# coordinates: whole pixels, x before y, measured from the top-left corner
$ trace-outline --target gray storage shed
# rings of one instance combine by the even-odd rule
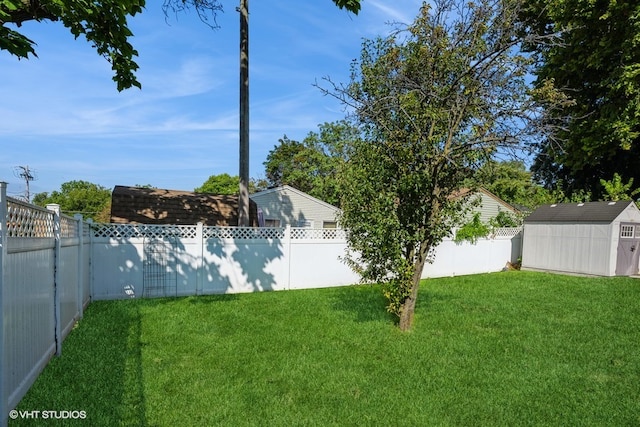
[[[640,257],[640,211],[633,201],[566,203],[541,206],[525,219],[524,224],[522,259],[522,269],[528,269],[604,276],[626,276],[638,274]]]

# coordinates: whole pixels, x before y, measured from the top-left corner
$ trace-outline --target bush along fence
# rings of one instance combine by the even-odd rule
[[[300,289],[350,285],[359,282],[359,277],[340,260],[347,248],[346,231],[339,229],[214,227],[198,225],[145,225],[95,224],[61,214],[56,204],[45,209],[6,197],[6,183],[0,183],[0,318],[3,322],[0,332],[0,405],[1,425],[6,425],[9,410],[14,408],[52,356],[62,352],[62,342],[90,301],[142,297],[160,297]],[[480,239],[474,244],[445,240],[435,250],[433,262],[425,266],[423,278],[501,271],[507,262],[515,262],[521,255],[521,235],[520,229],[497,229],[490,238]]]

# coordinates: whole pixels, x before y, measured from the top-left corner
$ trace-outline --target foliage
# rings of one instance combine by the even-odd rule
[[[397,30],[387,37],[364,41],[360,60],[353,63],[351,81],[347,86],[335,84],[324,91],[340,99],[352,111],[365,139],[354,141],[340,176],[342,225],[350,230],[349,243],[353,252],[346,260],[366,282],[384,282],[388,284],[389,310],[398,316],[400,329],[411,328],[421,272],[430,252],[442,239],[450,234],[453,226],[464,214],[464,199],[453,197],[480,166],[499,150],[518,149],[543,129],[545,116],[538,115],[541,106],[527,89],[527,73],[532,65],[530,56],[519,53],[518,2],[439,0],[432,7],[424,3],[415,21],[406,28]],[[536,43],[534,35],[528,35],[527,42]]]
[[[269,186],[289,185],[335,206],[339,206],[340,202],[337,183],[337,173],[347,156],[346,150],[350,143],[359,137],[357,129],[346,121],[319,124],[319,131],[309,133],[302,142],[291,140],[285,135],[269,153],[264,163],[266,176]]]
[[[532,210],[543,204],[592,201],[593,197],[591,192],[580,189],[565,192],[566,184],[562,181],[556,181],[549,189],[535,182],[533,173],[526,170],[524,163],[514,160],[498,162],[492,160],[483,165],[475,176],[470,182],[474,185],[481,186],[505,201],[519,208],[527,208],[524,210]]]
[[[556,194],[533,181],[532,173],[526,170],[525,164],[521,161],[517,160],[498,161],[492,160],[482,166],[474,178],[474,183],[486,189],[501,199],[510,204],[519,207],[524,207],[532,210],[541,205],[558,202],[555,198]]]
[[[5,50],[19,58],[28,58],[29,54],[36,56],[35,47],[36,43],[14,29],[8,27],[7,24],[15,24],[18,28],[25,21],[33,20],[40,21],[49,20],[62,22],[76,38],[82,36],[95,48],[97,53],[107,59],[111,64],[114,75],[113,79],[116,83],[119,91],[134,86],[140,88],[141,84],[135,75],[138,66],[134,59],[138,53],[129,41],[133,34],[129,27],[128,19],[142,12],[147,0],[102,0],[93,2],[78,0],[0,0],[0,50]],[[165,12],[179,12],[189,9],[195,9],[200,19],[215,28],[216,13],[223,11],[219,0],[163,0],[163,8]],[[336,5],[357,14],[360,9],[360,0],[332,0]]]
[[[636,188],[635,190],[631,190],[633,187],[633,177],[625,184],[622,181],[621,176],[616,173],[614,173],[613,179],[608,181],[601,179],[600,182],[605,191],[605,199],[610,201],[627,200],[631,200],[640,192],[640,188]]]
[[[79,180],[62,183],[60,190],[49,193],[44,192],[35,194],[33,198],[33,203],[40,206],[44,207],[48,204],[59,204],[62,212],[68,215],[73,215],[79,212],[83,217],[93,219],[99,222],[108,222],[110,215],[111,191],[105,187],[85,181]]]
[[[614,173],[618,173],[625,179],[638,178],[640,174],[640,67],[640,3],[631,0],[609,1],[577,0],[529,1],[522,19],[527,21],[533,30],[560,35],[559,43],[540,49],[532,49],[541,62],[536,81],[538,88],[551,82],[575,102],[567,103],[552,113],[564,122],[564,126],[557,129],[553,136],[540,145],[532,171],[550,189],[561,179],[564,193],[569,194],[577,190],[591,192],[596,199],[602,196],[601,179],[612,179]]]
[[[226,173],[213,175],[208,178],[201,186],[194,189],[194,192],[199,193],[209,193],[223,195],[234,195],[238,194],[239,188],[239,176],[232,176]]]
[[[490,219],[489,223],[490,227],[494,228],[511,227],[518,227],[522,225],[524,218],[520,215],[515,215],[511,213],[501,210],[495,217]]]
[[[48,410],[85,410],[88,419],[72,422],[25,419],[9,420],[9,426],[58,425],[127,426],[201,426],[205,425],[344,426],[369,425],[408,426],[508,426],[527,425],[637,426],[640,385],[640,304],[640,280],[629,278],[592,278],[524,272],[509,272],[428,280],[421,285],[428,296],[415,310],[420,327],[400,338],[383,309],[384,301],[377,285],[284,292],[91,302],[83,317],[62,344],[62,357],[53,357],[16,409],[21,411]]]
[[[226,173],[223,174],[213,175],[208,178],[201,186],[194,189],[194,192],[199,193],[208,193],[220,195],[237,195],[239,191],[239,176],[232,176]],[[249,192],[253,193],[267,189],[267,183],[263,180],[252,178],[249,182]]]
[[[460,227],[456,232],[454,239],[455,243],[461,243],[465,241],[475,244],[479,238],[483,238],[488,236],[491,230],[490,226],[482,222],[480,218],[480,213],[476,212],[471,220]]]

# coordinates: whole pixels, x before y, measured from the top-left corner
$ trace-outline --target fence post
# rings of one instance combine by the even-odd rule
[[[76,222],[78,238],[78,252],[77,260],[78,258],[77,271],[77,286],[76,290],[77,306],[77,313],[78,319],[82,319],[83,315],[84,277],[84,259],[83,255],[84,249],[83,222],[83,218],[82,214],[75,214],[74,218]]]
[[[291,290],[291,273],[292,255],[291,251],[292,247],[291,243],[292,239],[291,227],[288,223],[285,228],[284,233],[283,245],[286,249],[287,253],[285,258],[287,271],[286,272],[286,290]]]
[[[90,217],[87,221],[89,228],[89,254],[88,258],[89,258],[88,262],[89,276],[89,298],[91,302],[93,300],[94,292],[93,264],[94,256],[93,257],[94,252],[93,231],[92,227],[93,225],[93,221]]]
[[[47,209],[53,213],[53,225],[55,242],[54,255],[54,329],[55,339],[56,355],[61,356],[62,344],[61,317],[59,288],[60,274],[61,235],[60,214],[60,206],[57,204],[47,204]]]
[[[195,294],[198,295],[202,294],[204,285],[203,283],[204,273],[204,247],[205,245],[203,229],[203,222],[198,222],[196,226],[196,239],[197,245],[196,274],[196,285]]]
[[[3,307],[4,303],[5,271],[5,265],[7,257],[7,225],[7,198],[6,194],[7,186],[7,182],[0,182],[0,426],[5,427],[8,425],[8,397],[5,391],[4,353],[4,318]]]

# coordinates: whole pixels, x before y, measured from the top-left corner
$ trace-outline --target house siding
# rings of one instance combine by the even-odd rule
[[[304,193],[287,186],[276,189],[268,190],[250,195],[250,197],[257,205],[262,210],[265,220],[271,220],[276,219],[280,221],[280,226],[284,226],[289,225],[295,227],[302,226],[303,222],[311,222],[310,226],[313,228],[323,228],[323,222],[335,222],[339,211],[339,209]]]
[[[516,213],[515,209],[505,203],[500,201],[481,190],[471,196],[470,201],[479,198],[480,202],[478,206],[474,207],[469,214],[469,221],[477,211],[480,213],[480,220],[485,223],[487,223],[493,218],[494,218],[502,211],[512,214]]]

